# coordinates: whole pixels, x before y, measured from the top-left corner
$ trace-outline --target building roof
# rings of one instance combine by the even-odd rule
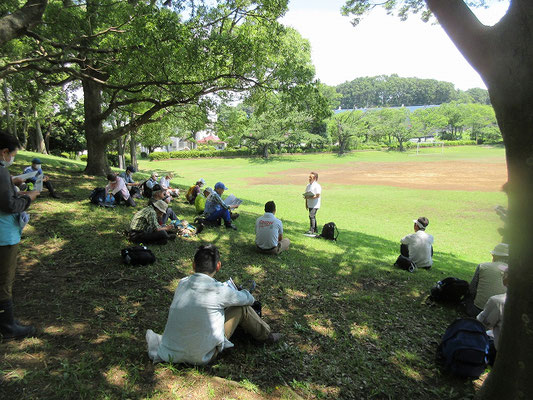
[[[209,134],[209,135],[201,139],[197,140],[197,143],[206,143],[210,142],[219,143],[225,143],[225,142],[219,139],[219,138],[212,134]]]

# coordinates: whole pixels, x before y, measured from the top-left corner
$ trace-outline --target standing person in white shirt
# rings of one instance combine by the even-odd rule
[[[268,254],[279,254],[289,248],[290,240],[286,238],[283,238],[283,228],[282,223],[279,219],[275,217],[276,207],[274,201],[270,201],[265,204],[265,214],[257,219],[255,227],[256,236],[255,243],[260,252]]]
[[[255,301],[253,296],[246,290],[236,290],[224,283],[216,281],[214,277],[221,267],[219,252],[216,246],[208,244],[200,246],[194,257],[193,266],[194,274],[180,280],[171,305],[165,329],[162,337],[149,329],[146,333],[149,357],[155,362],[163,361],[177,363],[183,362],[198,365],[206,364],[215,359],[217,355],[225,349],[235,346],[228,340],[239,325],[256,340],[264,342],[275,342],[282,336],[278,333],[272,333],[270,328],[257,314],[251,306]]]
[[[306,187],[305,194],[305,204],[306,208],[309,212],[310,228],[307,234],[317,234],[318,232],[316,218],[316,214],[321,204],[321,186],[318,182],[318,173],[314,172],[310,172],[309,177],[309,183]]]
[[[415,233],[407,235],[401,239],[401,254],[411,260],[415,264],[416,268],[430,269],[433,263],[432,257],[433,253],[433,244],[434,240],[433,236],[425,232],[425,231],[430,221],[425,217],[421,217],[413,221]]]

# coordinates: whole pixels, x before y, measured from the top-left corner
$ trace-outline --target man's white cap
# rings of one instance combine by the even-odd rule
[[[213,193],[213,189],[211,187],[207,187],[205,190],[206,192],[207,190],[210,194]]]
[[[205,182],[204,178],[200,178],[197,182],[202,184],[203,186],[205,183]]]
[[[508,257],[509,255],[509,248],[508,244],[504,243],[498,243],[500,244],[496,245],[493,251],[491,251],[491,254],[497,256],[501,256]]]

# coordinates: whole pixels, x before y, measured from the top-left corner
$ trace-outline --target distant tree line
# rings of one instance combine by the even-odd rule
[[[336,86],[336,91],[341,95],[340,102],[340,107],[346,109],[380,107],[398,107],[405,106],[438,105],[455,101],[463,103],[475,103],[489,105],[490,101],[487,90],[475,88],[464,91],[456,89],[452,83],[432,79],[406,78],[394,74],[389,76],[384,75],[371,77],[361,77]]]

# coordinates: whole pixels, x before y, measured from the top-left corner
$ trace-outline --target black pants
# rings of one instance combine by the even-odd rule
[[[169,236],[166,231],[160,230],[162,231],[144,232],[138,231],[134,231],[130,232],[129,236],[129,240],[134,243],[153,244],[165,244],[169,241]]]
[[[114,195],[116,204],[119,205],[123,201],[125,202],[127,206],[130,206],[135,207],[136,205],[132,197],[130,196],[126,201],[123,197],[122,193],[119,191]]]
[[[316,218],[316,214],[318,210],[318,208],[309,208],[309,213],[310,227],[310,231],[317,233],[318,233]]]

